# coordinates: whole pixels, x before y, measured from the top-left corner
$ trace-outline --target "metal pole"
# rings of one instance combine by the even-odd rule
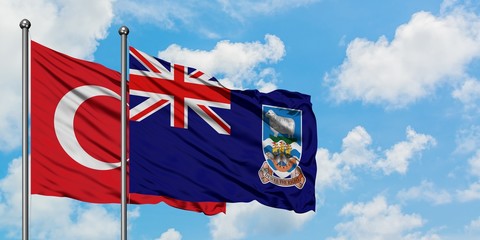
[[[126,148],[126,144],[127,106],[127,41],[127,37],[129,30],[126,26],[122,26],[119,30],[119,33],[121,37],[121,183],[121,240],[127,240],[127,171]]]
[[[22,19],[19,25],[22,30],[22,240],[28,240],[29,236],[29,192],[30,194],[29,185],[29,160],[28,151],[29,147],[28,130],[28,121],[29,99],[29,29],[31,25],[30,21],[27,19]]]

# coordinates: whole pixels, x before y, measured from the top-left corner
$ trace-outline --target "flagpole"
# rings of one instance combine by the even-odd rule
[[[19,25],[22,30],[22,240],[28,240],[29,236],[29,174],[29,170],[28,151],[29,147],[28,143],[28,120],[29,98],[29,29],[32,25],[28,19],[22,19]]]
[[[127,240],[127,171],[126,148],[127,112],[127,57],[127,37],[129,30],[126,26],[122,26],[119,30],[119,33],[121,37],[121,183],[121,240]]]

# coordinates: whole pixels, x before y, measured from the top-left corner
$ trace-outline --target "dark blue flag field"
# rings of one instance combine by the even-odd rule
[[[315,210],[315,189],[317,137],[316,122],[309,96],[301,93],[278,90],[268,93],[262,93],[256,90],[231,90],[224,87],[214,78],[196,69],[164,61],[150,56],[130,47],[130,192],[165,196],[187,201],[234,202],[249,202],[255,200],[267,206],[290,210],[300,213]]]

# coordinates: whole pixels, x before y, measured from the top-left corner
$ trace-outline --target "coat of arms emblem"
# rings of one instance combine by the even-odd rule
[[[263,184],[271,183],[279,186],[286,187],[294,186],[301,190],[305,184],[306,179],[300,167],[300,163],[302,148],[302,111],[300,110],[277,107],[276,106],[262,105],[262,111],[263,127],[262,140],[263,150],[265,159],[258,173]]]

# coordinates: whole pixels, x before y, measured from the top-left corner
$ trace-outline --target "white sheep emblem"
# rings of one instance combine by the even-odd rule
[[[275,137],[277,137],[279,133],[287,135],[290,139],[294,134],[295,128],[295,123],[293,119],[276,115],[274,111],[270,110],[269,109],[265,115],[269,120],[269,124],[270,128],[273,132]]]

